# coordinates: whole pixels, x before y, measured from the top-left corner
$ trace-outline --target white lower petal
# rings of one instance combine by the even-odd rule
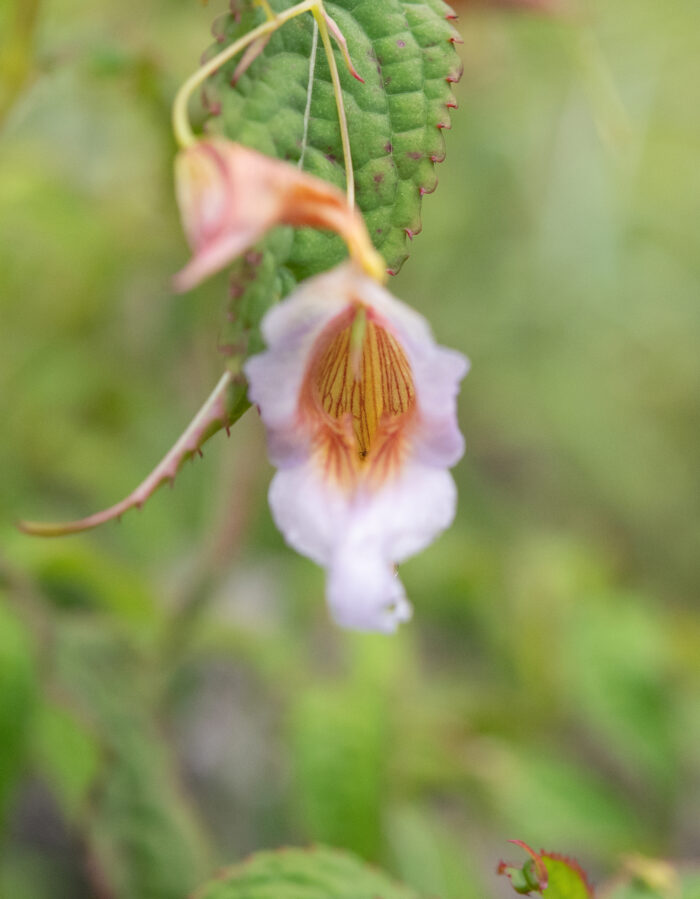
[[[326,483],[312,463],[278,471],[270,485],[270,505],[276,524],[291,547],[328,569],[328,598],[334,618],[342,625],[364,630],[393,631],[399,622],[410,617],[411,609],[400,582],[393,573],[395,563],[403,561],[426,547],[452,522],[456,505],[456,489],[452,477],[445,470],[409,463],[399,477],[376,491],[365,490],[348,494]]]
[[[386,561],[369,542],[361,542],[341,545],[329,568],[327,592],[329,605],[334,619],[341,626],[358,630],[393,633],[401,622],[409,620],[412,614],[412,608],[406,597],[402,583],[394,572],[394,566]]]
[[[448,471],[408,462],[398,478],[389,482],[369,498],[367,502],[353,510],[349,530],[352,535],[368,541],[380,548],[385,558],[393,562],[401,562],[424,549],[453,522],[456,509],[457,495],[454,480]]]
[[[304,464],[277,471],[271,483],[269,493],[269,503],[275,523],[290,546],[324,567],[329,564],[339,537],[346,532],[349,515],[348,498],[322,481],[315,466],[308,461]]]

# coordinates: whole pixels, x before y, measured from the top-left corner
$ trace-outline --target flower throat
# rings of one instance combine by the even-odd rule
[[[312,404],[321,421],[325,443],[333,435],[336,452],[340,451],[339,441],[354,467],[378,460],[389,438],[396,437],[415,407],[415,391],[410,364],[400,344],[392,334],[362,308],[358,307],[332,324],[321,338],[308,375]]]

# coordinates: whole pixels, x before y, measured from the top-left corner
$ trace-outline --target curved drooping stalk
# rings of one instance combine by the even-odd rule
[[[235,379],[235,375],[228,370],[221,378],[208,398],[192,421],[161,461],[136,489],[118,503],[102,511],[76,521],[59,523],[18,522],[19,529],[30,535],[49,537],[69,535],[92,529],[111,520],[118,519],[126,512],[133,508],[139,508],[164,483],[172,483],[182,464],[200,450],[201,446],[214,434],[233,423],[227,402],[227,394]]]

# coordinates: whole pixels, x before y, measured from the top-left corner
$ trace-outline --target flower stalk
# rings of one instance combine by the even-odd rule
[[[141,507],[159,487],[166,483],[173,483],[176,475],[186,460],[201,452],[201,446],[223,427],[229,427],[245,409],[231,409],[227,396],[235,381],[235,375],[228,370],[222,376],[212,392],[180,437],[150,474],[127,496],[119,502],[108,508],[79,520],[63,522],[45,522],[19,521],[16,526],[25,534],[43,537],[59,537],[88,531],[113,520],[117,520],[129,510]]]
[[[322,0],[303,0],[298,4],[269,18],[271,11],[268,3],[264,4],[267,20],[234,42],[200,67],[184,82],[177,94],[173,106],[172,121],[175,138],[182,149],[195,145],[197,138],[191,127],[188,112],[188,102],[194,91],[223,65],[252,44],[268,37],[288,21],[310,11],[317,23],[328,62],[339,121],[346,177],[346,192],[348,205],[353,208],[355,194],[353,166],[347,121],[338,71],[331,40],[331,32],[336,40],[350,72],[355,78],[362,81],[351,61],[345,40],[339,28],[325,10]]]

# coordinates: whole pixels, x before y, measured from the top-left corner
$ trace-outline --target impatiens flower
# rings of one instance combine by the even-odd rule
[[[277,470],[270,488],[270,504],[275,521],[291,546],[327,569],[327,598],[337,623],[357,629],[391,632],[412,613],[394,566],[424,548],[453,521],[457,491],[448,470],[463,454],[463,440],[456,421],[456,394],[469,365],[460,353],[436,345],[425,320],[350,262],[302,284],[292,295],[268,312],[262,324],[267,350],[249,360],[245,366],[251,402],[257,404],[268,435],[269,454]]]
[[[344,194],[326,181],[307,174],[290,164],[270,157],[225,139],[213,138],[200,141],[180,152],[175,163],[177,197],[185,232],[194,255],[190,263],[175,276],[174,285],[179,292],[188,290],[224,267],[262,237],[273,226],[283,224],[333,230],[344,238],[353,256],[371,274],[380,279],[384,273],[383,263],[371,244],[362,217],[349,207]]]

